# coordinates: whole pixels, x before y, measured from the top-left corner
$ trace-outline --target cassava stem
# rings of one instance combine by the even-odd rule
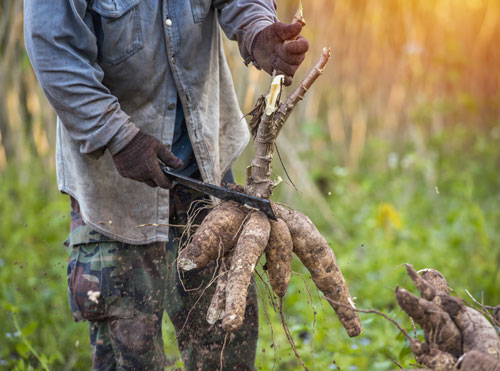
[[[257,106],[253,111],[261,114],[258,126],[255,122],[256,118],[252,119],[253,123],[252,131],[256,133],[254,145],[255,147],[255,155],[247,172],[247,181],[246,192],[259,197],[268,198],[271,196],[274,184],[270,179],[272,168],[272,161],[274,153],[274,147],[278,134],[291,113],[298,102],[303,99],[304,95],[316,80],[323,72],[324,68],[330,57],[330,50],[324,47],[322,53],[315,65],[302,81],[295,91],[287,97],[284,103],[277,105],[281,91],[281,87],[282,77],[276,76],[273,80],[270,90],[265,102],[265,108],[261,109],[260,105],[264,104],[263,100],[258,101]],[[277,97],[277,100],[267,98]]]
[[[273,78],[270,90],[264,101],[265,106],[259,123],[254,141],[255,150],[255,154],[250,166],[248,173],[246,192],[257,197],[269,198],[272,193],[272,182],[270,178],[272,167],[271,163],[273,158],[274,149],[274,145],[278,134],[277,127],[273,119],[274,113],[278,107],[277,106],[282,87],[283,75],[279,75]]]
[[[330,49],[325,47],[322,51],[322,53],[314,66],[301,82],[294,92],[287,97],[284,103],[281,103],[275,115],[275,120],[278,127],[277,130],[279,135],[280,131],[296,105],[299,101],[303,99],[306,93],[319,76],[323,74],[325,67],[331,56]]]

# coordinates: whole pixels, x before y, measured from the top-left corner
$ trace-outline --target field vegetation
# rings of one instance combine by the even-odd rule
[[[500,304],[500,49],[500,4],[494,0],[364,0],[358,1],[304,0],[305,34],[312,47],[298,76],[309,70],[324,46],[332,47],[333,57],[326,70],[288,120],[277,142],[284,169],[276,158],[273,171],[284,179],[273,198],[307,214],[332,246],[357,307],[379,309],[401,323],[412,334],[412,325],[393,299],[396,284],[414,291],[402,263],[410,263],[418,270],[429,266],[442,272],[460,297],[467,298],[466,288],[476,299],[490,305]],[[23,46],[21,0],[0,2],[0,369],[89,369],[90,351],[86,324],[72,322],[67,300],[66,273],[67,252],[62,244],[69,229],[69,201],[57,191],[54,166],[55,118],[36,81]],[[299,353],[310,369],[388,370],[415,363],[408,344],[391,323],[373,314],[359,314],[365,331],[353,340],[346,335],[332,309],[315,288],[306,270],[294,259],[292,276],[284,301],[285,316]],[[257,367],[263,370],[299,369],[269,295],[269,287],[257,278],[260,303],[260,319]],[[241,63],[235,44],[225,44],[242,110],[249,113],[259,95],[266,91],[270,77]],[[171,369],[182,368],[171,323],[164,322],[165,346]],[[250,147],[235,165],[237,180],[244,182],[244,168],[252,157]],[[295,1],[279,1],[280,19],[289,20],[295,11]]]

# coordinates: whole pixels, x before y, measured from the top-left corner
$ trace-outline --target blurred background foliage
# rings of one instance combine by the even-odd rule
[[[479,300],[494,306],[500,302],[500,116],[500,3],[495,0],[362,0],[353,1],[303,0],[307,25],[302,32],[312,45],[305,62],[297,74],[295,85],[314,63],[324,45],[332,48],[333,57],[325,72],[296,109],[279,138],[280,153],[294,187],[277,160],[274,172],[285,180],[274,197],[308,214],[332,245],[358,306],[382,310],[411,330],[412,326],[394,303],[393,290],[396,285],[410,286],[400,265],[408,261],[418,269],[433,267],[443,272],[458,295],[466,297],[465,288]],[[72,322],[66,299],[66,253],[62,244],[69,227],[69,207],[67,198],[57,192],[54,161],[55,118],[33,74],[23,46],[21,0],[1,0],[0,13],[0,369],[89,369],[90,356],[86,325]],[[396,368],[394,361],[406,367],[414,362],[407,344],[390,323],[373,315],[360,315],[366,331],[359,338],[349,339],[299,263],[294,262],[294,274],[285,302],[286,317],[298,349],[309,368],[353,370],[387,370]],[[261,308],[260,338],[257,365],[262,370],[299,368],[287,342],[265,285],[258,279]],[[270,78],[252,67],[245,68],[234,43],[226,42],[226,49],[243,112],[249,112],[258,96],[266,91]],[[164,323],[166,352],[172,369],[181,367],[171,324]],[[279,1],[279,17],[284,21],[291,19],[297,4],[294,0]],[[249,148],[235,166],[238,181],[244,182],[244,169],[253,151]]]

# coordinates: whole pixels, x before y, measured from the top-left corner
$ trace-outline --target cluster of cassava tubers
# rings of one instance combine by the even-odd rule
[[[207,314],[207,319],[210,324],[222,319],[222,326],[225,331],[235,331],[243,324],[248,289],[253,273],[261,255],[265,253],[268,278],[275,294],[281,298],[285,295],[290,280],[292,253],[296,255],[310,272],[314,283],[330,302],[342,324],[350,336],[356,336],[361,333],[362,327],[346,284],[331,247],[306,215],[294,210],[290,210],[278,204],[272,204],[277,220],[271,220],[261,211],[249,208],[229,200],[218,205],[209,213],[195,233],[187,247],[181,250],[177,262],[179,268],[183,270],[199,269],[214,261],[218,261],[219,270],[216,289]],[[255,146],[255,156],[247,172],[247,183],[244,191],[253,196],[269,198],[276,184],[270,180],[272,160],[277,136],[296,103],[301,100],[306,92],[321,73],[330,56],[329,50],[324,49],[320,59],[298,87],[284,102],[280,103],[283,75],[274,76],[268,96],[259,98],[255,108],[250,114],[252,118],[250,124]]]
[[[265,252],[268,277],[274,293],[281,298],[285,295],[290,279],[292,252],[296,254],[304,265],[308,268],[317,287],[331,300],[354,306],[341,272],[336,263],[335,256],[329,245],[307,216],[297,211],[287,209],[279,205],[273,205],[278,221],[270,221],[262,211],[249,210],[233,201],[228,201],[219,205],[210,212],[194,235],[190,244],[179,253],[178,264],[181,269],[186,270],[203,267],[221,257],[219,275],[216,290],[207,313],[207,320],[212,324],[221,319],[223,328],[227,331],[237,330],[243,322],[246,304],[248,286],[260,256]],[[344,306],[332,305],[350,337],[358,335],[362,329],[357,313]]]
[[[417,361],[430,369],[437,371],[452,371],[457,370],[480,371],[500,371],[500,338],[497,329],[477,310],[465,305],[461,298],[450,295],[450,289],[444,276],[438,271],[431,269],[423,270],[417,273],[411,265],[406,264],[407,272],[420,293],[420,297],[415,296],[405,289],[397,288],[395,293],[398,304],[424,331],[424,342],[406,335],[409,339],[411,349]],[[489,316],[492,322],[500,327],[500,305],[495,310],[495,316]]]

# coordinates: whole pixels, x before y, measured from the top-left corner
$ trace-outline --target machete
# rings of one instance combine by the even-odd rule
[[[245,193],[235,191],[222,187],[207,183],[172,172],[167,167],[160,165],[162,170],[168,178],[175,181],[180,184],[200,192],[226,201],[231,200],[238,202],[260,210],[266,214],[271,220],[277,220],[269,200],[245,194]]]

